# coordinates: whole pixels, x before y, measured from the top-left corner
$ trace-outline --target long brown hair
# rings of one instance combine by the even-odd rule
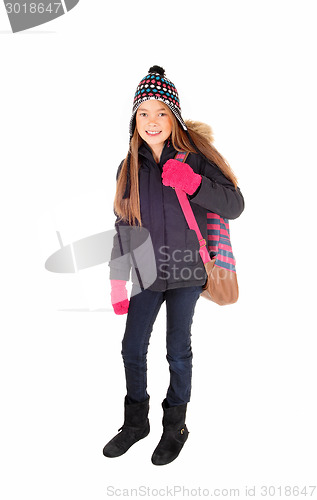
[[[138,151],[142,141],[135,125],[135,130],[130,142],[129,152],[124,160],[118,177],[114,202],[114,211],[119,217],[119,221],[123,220],[131,225],[137,225],[142,226],[140,210],[139,187],[138,174],[140,166]],[[213,145],[212,129],[207,125],[199,122],[189,121],[185,121],[189,134],[194,144],[192,144],[187,134],[182,128],[172,112],[169,113],[173,123],[171,138],[173,146],[177,151],[184,151],[199,154],[194,146],[210,161],[217,165],[226,177],[233,183],[236,189],[238,184],[237,179],[229,164]],[[130,197],[123,199],[127,180],[127,175],[128,157],[130,151]]]

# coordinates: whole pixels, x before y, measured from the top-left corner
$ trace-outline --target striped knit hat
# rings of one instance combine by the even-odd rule
[[[181,114],[181,110],[179,98],[177,90],[175,86],[165,75],[165,70],[159,66],[154,66],[149,69],[148,73],[140,82],[135,93],[132,114],[129,126],[130,142],[133,135],[136,123],[136,112],[139,107],[144,101],[156,99],[167,105],[179,122],[183,129],[183,130],[187,132],[187,128]],[[131,155],[130,151],[128,155],[127,174],[127,180],[125,192],[122,198],[128,198],[130,194],[130,163]]]

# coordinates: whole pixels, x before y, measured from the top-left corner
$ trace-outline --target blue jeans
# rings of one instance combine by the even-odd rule
[[[150,338],[154,323],[162,303],[166,300],[166,317],[167,321],[166,336],[167,360],[169,364],[170,382],[166,396],[168,406],[174,406],[184,404],[190,401],[192,370],[191,327],[196,303],[202,291],[202,286],[192,286],[181,288],[172,289],[162,292],[157,292],[146,289],[135,295],[131,295],[124,336],[122,342],[122,354],[125,370],[127,394],[127,402],[144,402],[149,396],[147,392],[147,355]]]

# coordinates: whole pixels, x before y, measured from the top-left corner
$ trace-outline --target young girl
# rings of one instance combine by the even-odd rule
[[[188,430],[185,421],[187,404],[190,400],[192,368],[191,327],[196,303],[201,293],[207,277],[204,265],[199,253],[200,246],[195,231],[189,229],[174,189],[179,187],[186,192],[202,235],[207,242],[207,212],[214,212],[225,218],[236,219],[244,209],[244,201],[235,177],[229,165],[213,146],[211,129],[207,125],[183,120],[177,91],[174,84],[166,78],[164,69],[154,65],[137,86],[130,125],[130,145],[128,155],[120,165],[117,174],[117,184],[114,207],[117,218],[115,225],[117,233],[115,237],[110,263],[111,301],[116,314],[127,314],[126,326],[122,344],[122,354],[125,371],[127,392],[124,401],[124,423],[116,436],[107,443],[103,450],[105,457],[116,457],[122,455],[136,442],[148,435],[150,429],[148,420],[149,398],[147,391],[147,352],[152,328],[162,303],[166,301],[166,344],[170,375],[170,383],[163,403],[163,434],[152,456],[152,463],[156,465],[168,464],[178,456],[188,436]],[[150,236],[156,269],[154,277],[137,266],[131,250],[132,229],[146,229]],[[132,287],[130,301],[127,295],[126,282],[130,279],[131,259],[135,266],[132,270]],[[185,164],[174,159],[177,151],[189,152]],[[147,252],[143,253],[144,260],[151,252],[150,247]]]

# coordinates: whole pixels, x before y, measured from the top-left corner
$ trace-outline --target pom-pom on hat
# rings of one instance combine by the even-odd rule
[[[181,110],[179,98],[177,90],[175,86],[165,75],[165,70],[159,66],[152,66],[149,70],[148,74],[142,79],[137,88],[135,93],[132,114],[129,127],[130,137],[133,135],[135,127],[135,115],[138,108],[144,101],[156,99],[166,104],[178,120],[185,131],[188,130],[181,115]]]

